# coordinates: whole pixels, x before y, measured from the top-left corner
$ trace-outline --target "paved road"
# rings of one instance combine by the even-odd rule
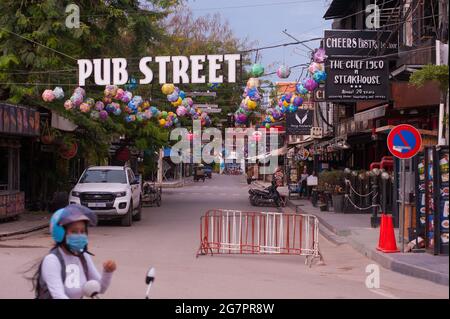
[[[92,229],[90,233],[90,249],[96,255],[94,259],[99,267],[104,259],[114,258],[119,264],[111,285],[104,298],[143,298],[145,290],[144,277],[149,265],[156,267],[157,277],[152,294],[154,298],[429,298],[449,298],[448,287],[403,275],[381,268],[381,289],[367,289],[365,285],[365,267],[373,262],[346,246],[335,246],[321,237],[320,244],[326,263],[308,268],[304,265],[304,258],[297,256],[209,256],[194,257],[199,245],[199,219],[202,213],[211,208],[254,210],[248,203],[247,194],[248,187],[242,176],[222,176],[214,175],[212,180],[191,184],[183,188],[164,190],[162,207],[145,208],[142,220],[127,228],[108,223]],[[23,277],[21,272],[46,253],[52,242],[47,233],[41,232],[26,237],[0,242],[0,298],[31,298],[30,285]]]

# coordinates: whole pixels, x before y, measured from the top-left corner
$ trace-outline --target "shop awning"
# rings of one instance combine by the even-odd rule
[[[269,153],[259,155],[252,157],[246,159],[251,161],[264,159],[268,157],[275,156],[284,156],[288,151],[287,147],[283,147],[276,150],[274,150]]]
[[[389,104],[386,104],[366,111],[360,112],[355,114],[354,117],[355,122],[362,122],[386,116],[385,115],[386,109],[388,105]]]
[[[323,18],[327,20],[329,19],[333,19],[343,17],[351,8],[354,1],[355,0],[333,0],[330,5]]]
[[[292,143],[290,144],[295,144],[296,147],[299,148],[308,146],[314,143],[316,141],[311,137],[309,137],[304,140],[297,143]]]

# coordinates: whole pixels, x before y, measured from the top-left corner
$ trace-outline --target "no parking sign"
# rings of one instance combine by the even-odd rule
[[[392,155],[400,159],[408,159],[414,156],[418,153],[421,148],[422,144],[422,139],[420,134],[418,130],[414,127],[410,125],[406,124],[402,124],[393,128],[389,134],[387,140],[387,144],[388,148]]]

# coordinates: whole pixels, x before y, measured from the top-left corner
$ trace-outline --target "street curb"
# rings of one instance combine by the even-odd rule
[[[30,228],[17,231],[8,233],[0,233],[0,239],[3,238],[11,237],[13,236],[25,234],[40,230],[44,229],[49,227],[48,222],[48,220],[46,223],[41,225],[32,227]]]
[[[387,255],[365,245],[352,238],[352,231],[348,230],[338,231],[321,217],[311,213],[319,219],[319,231],[326,239],[337,245],[347,243],[356,251],[374,261],[384,268],[406,275],[421,279],[427,280],[442,285],[449,286],[449,275],[444,274],[423,268],[418,266],[414,266],[403,262],[397,261]],[[295,210],[296,205],[289,200],[288,199],[287,205]],[[304,212],[301,208],[300,211]]]
[[[360,243],[349,236],[347,240],[351,247],[363,255],[376,262],[383,267],[402,274],[430,281],[442,285],[449,286],[449,276],[441,273],[426,269],[418,266],[414,266],[403,262],[397,261],[385,254],[377,251]]]
[[[346,239],[345,239],[341,236],[336,235],[325,226],[323,225],[319,222],[319,231],[321,235],[334,244],[338,246],[344,244],[348,243]]]
[[[330,225],[322,221],[318,217],[319,221],[319,231],[326,239],[330,241],[334,244],[339,246],[340,245],[347,243],[346,239],[341,236],[336,234],[333,229],[330,229]],[[291,208],[295,213],[297,205],[293,204],[290,199],[287,202],[287,206]],[[300,208],[299,210],[304,213],[306,213]]]

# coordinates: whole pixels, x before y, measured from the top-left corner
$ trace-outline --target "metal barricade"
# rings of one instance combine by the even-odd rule
[[[316,216],[305,214],[270,212],[245,212],[233,210],[211,210],[201,217],[200,228],[200,247],[196,255],[215,254],[265,254],[298,255],[306,256],[305,264],[311,265],[315,258],[323,259],[319,249],[319,224]]]

